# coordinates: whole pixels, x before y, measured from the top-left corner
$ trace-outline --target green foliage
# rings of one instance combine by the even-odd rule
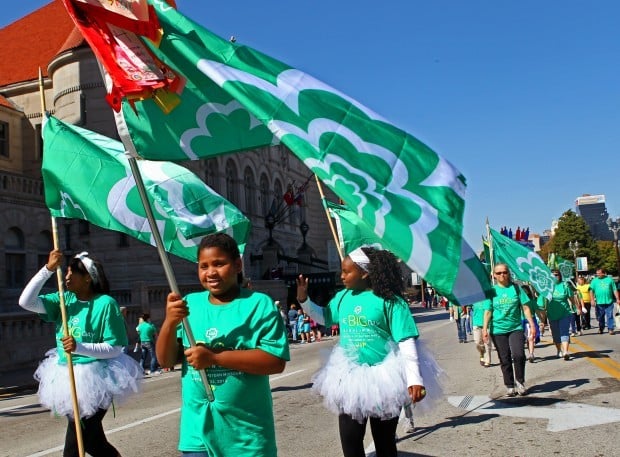
[[[614,242],[610,241],[597,241],[598,248],[601,254],[601,262],[600,267],[604,268],[607,272],[613,275],[618,275],[618,260],[615,247]]]
[[[598,243],[594,240],[584,219],[571,210],[567,210],[560,218],[558,222],[558,226],[553,237],[540,251],[546,256],[552,252],[566,259],[574,259],[575,256],[569,246],[569,242],[579,242],[579,247],[576,253],[576,257],[587,257],[589,270],[592,272],[597,268],[602,267],[605,262]],[[615,267],[608,270],[611,272],[615,271]]]

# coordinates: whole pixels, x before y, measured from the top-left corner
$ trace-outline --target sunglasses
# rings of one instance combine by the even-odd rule
[[[497,275],[507,275],[510,273],[507,271],[499,271],[494,273]]]

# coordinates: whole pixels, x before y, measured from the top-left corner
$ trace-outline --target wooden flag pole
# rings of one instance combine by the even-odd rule
[[[323,189],[322,184],[317,175],[315,173],[315,177],[320,195],[322,201],[324,206],[326,215],[333,237],[335,241],[339,256],[341,261],[344,259],[344,254],[340,245],[340,242],[337,235],[333,222],[326,204],[326,200]]]
[[[69,373],[69,377],[75,428],[78,447],[79,456],[84,457],[85,453],[83,441],[82,430],[80,424],[80,416],[75,379],[74,368],[72,361],[72,353],[66,351],[67,365]],[[58,265],[56,272],[59,295],[60,307],[62,321],[63,337],[69,336],[69,332],[64,294],[63,278],[62,269]],[[39,68],[39,88],[40,92],[42,117],[44,122],[47,114],[44,90],[44,86],[41,68]],[[59,250],[59,240],[57,222],[55,217],[51,216],[53,244],[55,250]]]

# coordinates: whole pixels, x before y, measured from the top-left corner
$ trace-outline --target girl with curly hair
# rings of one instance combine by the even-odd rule
[[[305,311],[317,322],[328,327],[336,323],[340,325],[340,340],[327,363],[313,378],[313,389],[324,397],[324,404],[339,416],[339,431],[344,457],[365,456],[363,440],[367,422],[369,421],[378,457],[397,455],[395,435],[401,409],[407,404],[420,402],[426,395],[422,372],[425,367],[436,372],[424,378],[433,383],[439,371],[433,360],[426,359],[418,349],[418,330],[407,303],[403,297],[403,282],[397,258],[388,251],[367,247],[361,247],[351,252],[342,262],[341,278],[345,289],[337,293],[324,309],[308,298],[308,279],[300,275],[297,281],[297,299]]]

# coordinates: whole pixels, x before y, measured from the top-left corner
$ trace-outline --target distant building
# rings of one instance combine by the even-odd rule
[[[577,198],[575,204],[576,213],[584,219],[589,228],[590,232],[594,239],[599,240],[613,240],[613,235],[606,223],[609,216],[606,207],[605,194],[593,195],[586,194]]]
[[[45,262],[52,247],[50,216],[44,201],[41,171],[43,149],[41,137],[42,120],[38,73],[41,68],[47,110],[63,121],[81,126],[112,138],[118,138],[111,108],[106,102],[104,83],[94,55],[66,12],[62,2],[55,0],[0,30],[0,207],[0,315],[21,310],[17,305],[17,299],[26,282]],[[318,190],[312,178],[299,205],[285,205],[283,195],[289,187],[297,188],[312,175],[307,167],[282,144],[209,159],[183,163],[211,187],[238,207],[253,223],[244,254],[244,274],[252,279],[255,288],[258,280],[264,280],[268,288],[280,275],[316,274],[336,278],[340,266]],[[59,219],[60,244],[67,257],[85,249],[103,262],[112,285],[115,298],[124,306],[131,305],[150,311],[154,320],[162,316],[165,302],[166,278],[155,248],[120,233],[102,229],[85,221]],[[171,255],[171,260],[176,279],[181,288],[199,287],[196,277],[196,265]],[[278,218],[268,227],[267,218],[272,206],[278,210]],[[0,320],[0,336],[12,334],[4,331]],[[328,190],[327,198],[336,199]],[[158,312],[150,307],[157,305]]]

